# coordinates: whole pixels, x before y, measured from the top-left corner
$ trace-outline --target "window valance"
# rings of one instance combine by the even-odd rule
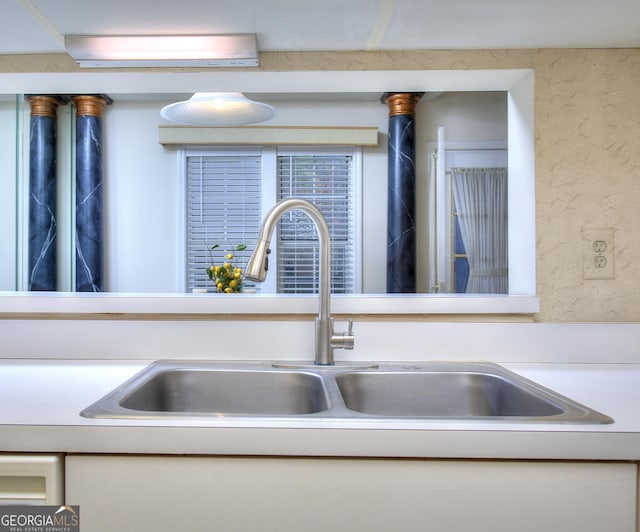
[[[159,128],[159,143],[165,145],[207,145],[211,144],[224,145],[244,145],[335,146],[378,146],[378,129],[374,127],[327,127],[293,126],[264,126],[218,127],[166,126],[162,124]]]

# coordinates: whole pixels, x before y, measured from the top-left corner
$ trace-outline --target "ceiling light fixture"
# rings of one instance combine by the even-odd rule
[[[80,66],[87,68],[140,67],[193,67],[204,66],[208,67],[231,66],[259,66],[256,36],[252,34],[240,35],[69,35],[65,36],[65,47],[67,51]]]
[[[241,92],[197,92],[188,100],[166,105],[161,111],[161,117],[172,122],[184,125],[209,126],[232,126],[252,124],[265,121],[275,116],[275,109],[267,104],[248,99]]]

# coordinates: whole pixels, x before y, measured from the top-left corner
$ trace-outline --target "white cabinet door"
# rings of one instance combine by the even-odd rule
[[[96,532],[154,531],[313,532],[339,531],[360,532],[384,531],[491,532],[539,532],[543,530],[563,532],[636,532],[636,468],[634,464],[535,462],[434,461],[420,460],[211,457],[70,456],[67,460],[66,483],[67,504],[80,505],[81,529]]]

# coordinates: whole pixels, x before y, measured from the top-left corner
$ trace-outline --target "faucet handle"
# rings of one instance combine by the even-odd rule
[[[340,348],[350,350],[354,348],[353,320],[349,318],[348,323],[348,331],[341,333],[332,335],[330,344],[334,348]]]

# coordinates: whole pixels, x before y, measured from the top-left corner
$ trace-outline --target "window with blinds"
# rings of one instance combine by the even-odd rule
[[[211,247],[217,243],[221,247],[213,251],[213,257],[218,264],[224,262],[222,256],[242,243],[250,247],[238,257],[240,266],[244,266],[257,239],[261,220],[261,194],[262,184],[261,157],[259,152],[210,152],[204,153],[188,153],[186,157],[186,220],[187,290],[190,291],[194,288],[214,288],[206,273],[206,269],[211,263]]]
[[[241,254],[239,266],[244,267],[256,243],[263,216],[275,201],[291,197],[306,199],[318,206],[328,221],[332,244],[331,285],[333,293],[353,293],[357,285],[355,233],[354,154],[353,148],[288,150],[267,147],[253,151],[212,150],[186,151],[186,283],[188,292],[197,287],[215,290],[205,271],[211,263],[210,249],[215,243],[221,246],[213,252],[217,263],[222,262],[223,254],[244,243],[249,247]],[[271,242],[270,277],[275,277],[271,290],[281,293],[315,293],[318,289],[319,252],[318,237],[313,223],[307,215],[299,211],[291,211],[283,217]],[[262,283],[255,283],[256,290],[269,290]]]
[[[354,293],[354,213],[353,190],[353,153],[296,153],[284,154],[279,151],[277,159],[278,169],[277,177],[279,198],[299,197],[308,200],[319,208],[327,220],[331,237],[331,289],[333,293]],[[318,291],[319,269],[319,253],[318,236],[313,223],[306,214],[299,211],[290,211],[281,220],[279,225],[277,263],[278,275],[278,293],[314,293]]]

